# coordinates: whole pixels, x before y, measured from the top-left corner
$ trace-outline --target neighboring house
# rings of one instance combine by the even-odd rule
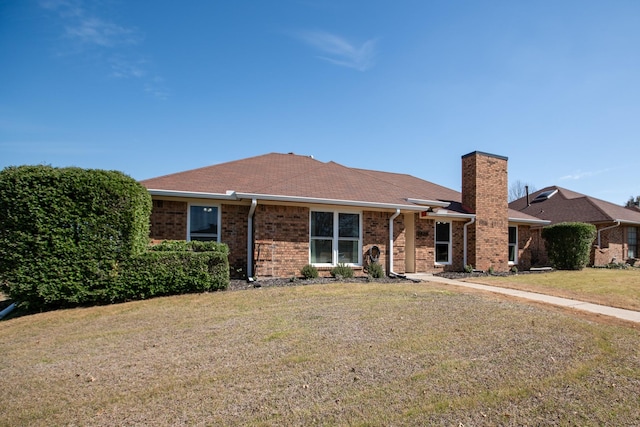
[[[598,230],[591,255],[591,265],[605,265],[612,262],[624,262],[635,263],[640,256],[638,241],[640,234],[640,210],[634,207],[625,207],[621,206],[555,186],[550,186],[510,203],[509,208],[549,221],[553,224],[564,222],[582,222],[594,224]]]
[[[142,181],[152,196],[151,238],[155,240],[214,240],[226,243],[230,250],[229,259],[233,277],[269,276],[280,277],[298,276],[303,265],[313,264],[325,275],[338,263],[348,265],[358,272],[365,270],[368,262],[379,261],[390,275],[418,272],[461,271],[466,264],[482,270],[508,271],[513,265],[525,270],[532,264],[531,245],[540,228],[549,222],[508,208],[507,157],[474,151],[462,157],[462,193],[408,175],[347,167],[333,162],[321,162],[308,156],[273,153],[154,178]]]

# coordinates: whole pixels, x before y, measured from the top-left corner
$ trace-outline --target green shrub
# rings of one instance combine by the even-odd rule
[[[373,262],[367,266],[367,270],[368,276],[369,276],[376,279],[384,277],[385,273],[383,268],[381,264],[377,262]]]
[[[95,302],[117,275],[121,264],[130,258],[145,253],[148,243],[151,199],[146,189],[133,179],[117,171],[91,170],[76,168],[56,168],[48,166],[21,166],[4,168],[0,174],[0,280],[9,296],[26,308],[37,309],[70,306]]]
[[[108,303],[149,298],[159,296],[212,291],[226,289],[229,283],[228,249],[225,244],[215,244],[220,247],[213,251],[178,251],[152,250],[132,258],[127,263],[123,265],[113,285],[105,289],[100,302]]]
[[[302,266],[301,272],[302,276],[306,279],[311,279],[318,278],[319,274],[317,268],[310,264],[308,264],[303,267]]]
[[[472,273],[474,269],[472,265],[468,264],[464,266],[464,272],[467,273]]]
[[[589,261],[591,247],[596,236],[597,231],[595,226],[591,224],[573,222],[571,223],[561,223],[549,226],[543,228],[542,233],[546,246],[549,259],[553,267],[560,270],[579,270],[585,267]]]
[[[354,273],[352,268],[344,264],[340,263],[330,271],[331,276],[338,279],[343,278],[350,278],[354,277]]]

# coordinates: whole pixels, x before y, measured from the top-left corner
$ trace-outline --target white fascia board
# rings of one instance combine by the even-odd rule
[[[190,192],[192,191],[163,190],[155,189],[148,189],[147,191],[153,196],[166,196],[173,197],[196,198],[206,199],[229,200],[238,200],[234,192],[228,192],[224,194],[218,193]]]
[[[414,204],[423,206],[438,207],[448,207],[450,204],[450,202],[446,202],[433,200],[426,200],[422,199],[406,198],[407,202]]]
[[[235,193],[238,199],[255,199],[259,200],[272,201],[296,203],[322,204],[327,205],[335,205],[366,208],[389,209],[398,209],[414,211],[420,211],[424,210],[424,207],[400,204],[380,203],[373,202],[318,198],[299,196],[291,196],[247,193]]]
[[[547,220],[535,219],[513,218],[509,218],[508,221],[514,223],[524,224],[541,225],[547,225],[551,223],[551,221]]]
[[[468,219],[472,219],[476,217],[476,215],[474,214],[468,214],[446,211],[448,212],[427,212],[426,215],[428,217],[449,218]]]
[[[629,225],[640,225],[640,222],[624,220],[620,219],[615,219],[614,222],[618,222],[622,224]]]
[[[153,196],[160,196],[225,200],[233,200],[235,201],[245,199],[297,203],[319,204],[382,209],[401,209],[407,211],[424,211],[426,207],[413,204],[396,204],[346,200],[317,198],[300,196],[292,196],[250,193],[240,193],[229,190],[225,194],[170,190],[148,189],[147,191]],[[441,204],[444,202],[434,202],[433,206],[437,203]]]

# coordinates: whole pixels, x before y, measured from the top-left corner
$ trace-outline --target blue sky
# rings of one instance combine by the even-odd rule
[[[475,150],[508,156],[510,184],[518,180],[539,188],[556,185],[620,204],[640,194],[638,153],[640,137],[640,1],[540,0],[517,1],[445,0],[396,1],[300,0],[256,1],[228,0],[179,2],[171,1],[0,0],[0,169],[9,165],[42,164],[121,170],[137,180],[272,152],[293,152],[354,167],[410,174],[460,191],[461,156]]]

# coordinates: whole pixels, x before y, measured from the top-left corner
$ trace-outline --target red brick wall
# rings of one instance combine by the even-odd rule
[[[258,204],[254,216],[254,234],[255,238],[254,257],[257,261],[254,267],[254,275],[261,277],[300,277],[300,268],[309,263],[309,209],[305,207],[299,207],[264,205]]]
[[[187,232],[187,202],[180,201],[158,200],[153,200],[153,206],[150,221],[150,238],[153,240],[186,240]]]
[[[246,278],[247,268],[247,238],[249,206],[239,205],[221,205],[221,241],[229,246],[229,256],[230,276],[233,278]]]
[[[505,271],[509,270],[508,259],[508,189],[507,158],[479,152],[474,152],[462,157],[462,200],[464,208],[476,214],[476,222],[470,226],[469,240],[468,263],[477,269],[486,270],[492,268],[496,271]]]
[[[591,254],[590,265],[601,266],[606,265],[613,262],[618,263],[626,261],[627,256],[626,233],[627,229],[625,226],[620,226],[601,231],[600,247],[597,246],[598,241],[596,236]],[[597,226],[598,229],[610,227],[610,224]]]
[[[379,212],[365,211],[362,216],[363,226],[363,262],[366,263],[366,259],[367,253],[373,246],[377,246],[380,250],[380,257],[378,262],[384,267],[385,272],[388,272],[389,266],[388,259],[388,249],[389,233],[388,226],[391,213],[385,212]],[[394,221],[394,235],[396,231],[396,224]]]

